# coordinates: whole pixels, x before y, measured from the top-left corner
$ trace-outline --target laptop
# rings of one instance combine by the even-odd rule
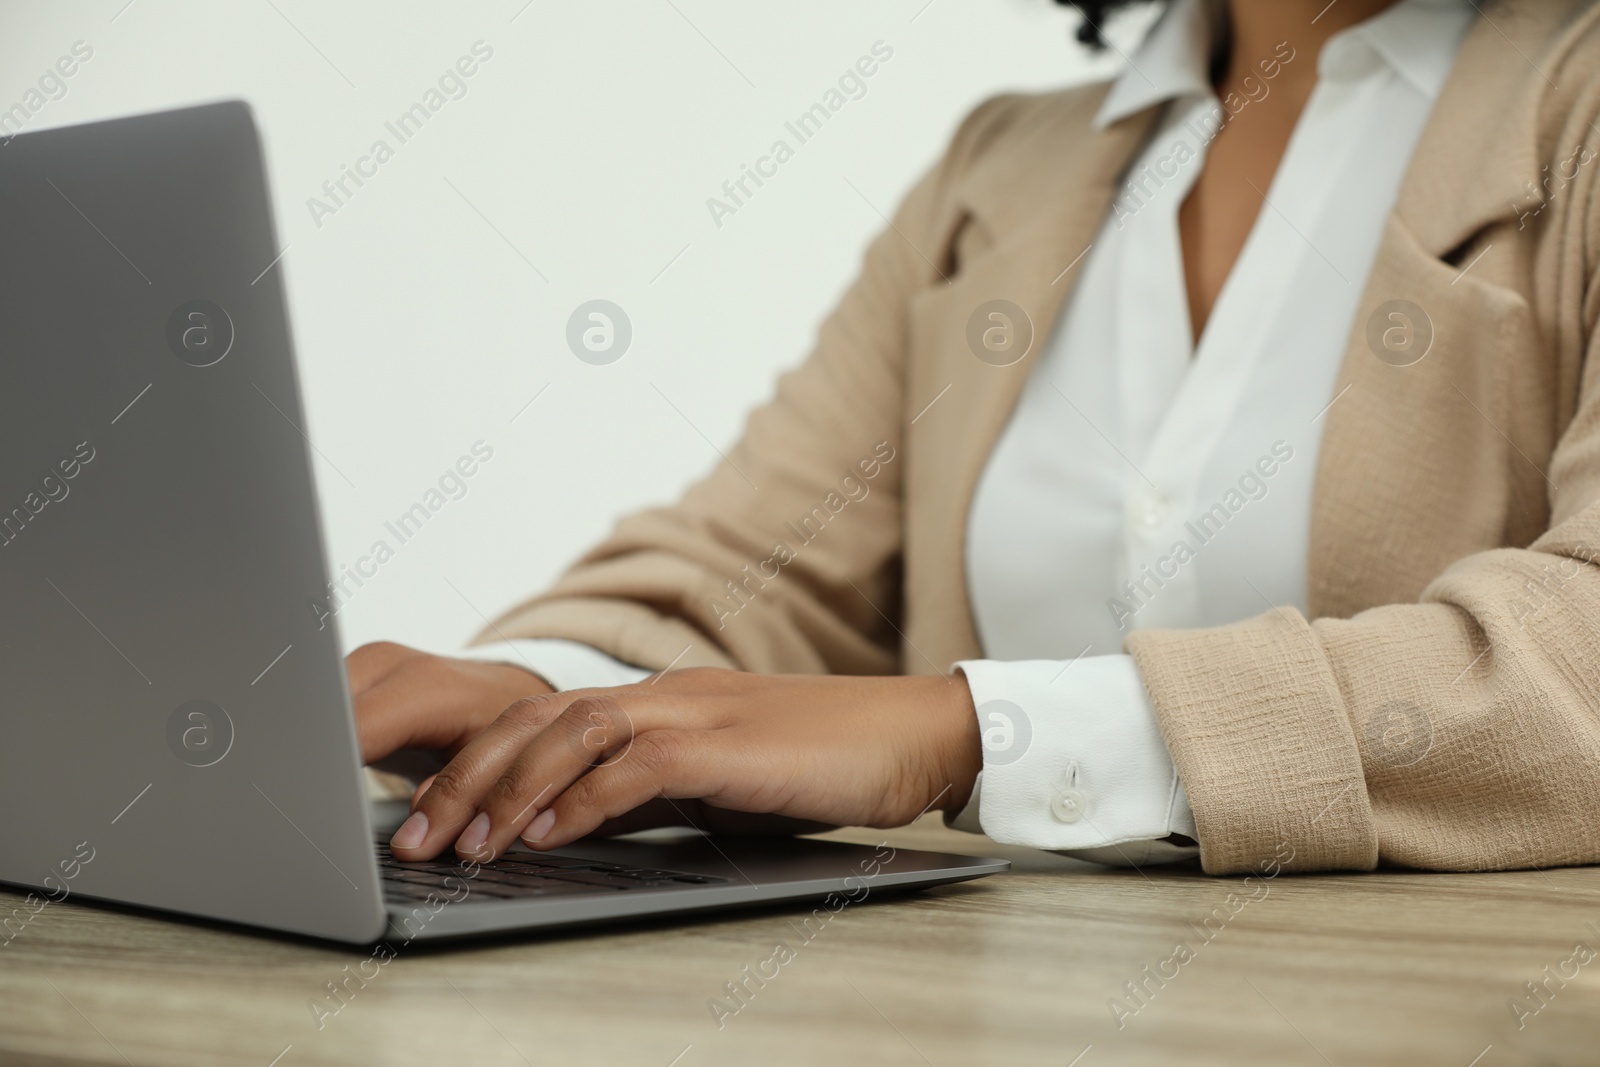
[[[684,832],[581,842],[549,854],[518,850],[491,864],[397,863],[382,843],[395,815],[369,807],[335,620],[321,609],[330,578],[284,296],[282,246],[274,233],[259,137],[246,104],[227,102],[12,136],[0,142],[0,669],[6,711],[0,747],[0,810],[9,814],[0,852],[0,879],[29,893],[0,925],[7,940],[51,902],[83,898],[357,944],[461,937],[805,901],[832,911],[877,894],[969,879],[1006,869],[1001,860],[799,839],[735,839]]]

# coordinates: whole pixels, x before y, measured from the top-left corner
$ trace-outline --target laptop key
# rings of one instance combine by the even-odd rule
[[[614,867],[614,865],[574,858],[543,854],[530,854],[517,853],[505,858],[502,862],[534,863],[546,867],[571,870],[606,870]]]
[[[402,862],[391,860],[383,860],[379,862],[381,868],[387,870],[399,870],[437,873],[441,875],[448,874],[464,875],[466,871],[465,865],[456,863],[444,863],[428,861],[424,862]]]
[[[466,903],[476,900],[531,899],[572,894],[592,894],[605,891],[593,887],[570,883],[552,882],[547,884],[519,886],[501,883],[487,883],[479,884],[475,883],[469,886],[467,895],[461,902]]]
[[[493,869],[483,869],[471,881],[499,884],[534,886],[547,883],[551,880],[541,872],[509,871]]]
[[[466,863],[437,861],[403,862],[394,859],[384,842],[377,843],[381,873],[386,884],[445,889],[444,879],[450,876],[449,895],[458,895],[463,882],[483,887],[480,896],[492,897],[578,891],[621,890],[726,883],[728,878],[677,871],[632,867],[571,857],[521,851],[510,853],[490,864],[478,866],[470,875]]]
[[[557,880],[599,887],[618,889],[638,888],[643,884],[638,880],[601,872],[563,870],[551,873],[550,877]]]

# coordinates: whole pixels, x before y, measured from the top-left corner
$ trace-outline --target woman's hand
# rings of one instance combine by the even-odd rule
[[[982,764],[980,730],[964,678],[927,677],[764,676],[717,669],[682,669],[636,685],[550,694],[517,700],[463,746],[448,765],[420,790],[410,817],[390,842],[398,859],[426,860],[453,846],[458,856],[483,862],[499,855],[520,837],[530,848],[553,849],[599,829],[615,832],[655,825],[709,824],[710,829],[750,829],[747,813],[783,817],[753,822],[768,829],[816,829],[799,824],[898,826],[933,808],[956,810],[965,805]],[[385,747],[366,738],[369,729],[382,733],[386,726],[362,717],[363,752]],[[452,727],[437,736],[457,736]]]
[[[371,764],[401,749],[430,749],[455,754],[518,699],[552,693],[552,687],[536,674],[516,667],[433,655],[394,643],[380,642],[361,646],[347,657],[346,666],[364,763]]]

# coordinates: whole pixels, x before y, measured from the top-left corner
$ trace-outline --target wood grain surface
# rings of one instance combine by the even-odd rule
[[[458,947],[408,947],[337,1001],[326,986],[360,970],[368,952],[70,902],[49,906],[0,949],[0,1064],[31,1067],[79,1064],[137,1065],[610,1064],[687,1067],[709,1064],[825,1064],[1280,1065],[1437,1064],[1464,1067],[1600,1064],[1600,957],[1600,875],[1596,868],[1458,875],[1399,873],[1219,880],[1184,869],[1108,870],[962,835],[927,819],[903,831],[840,831],[840,839],[1009,856],[1017,866],[1004,876],[848,905],[808,939],[798,923],[811,909],[795,907],[570,935],[513,938]],[[727,996],[727,982],[744,982],[742,1002]],[[21,899],[0,893],[0,914]]]

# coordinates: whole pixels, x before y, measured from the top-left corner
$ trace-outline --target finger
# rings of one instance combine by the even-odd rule
[[[432,784],[437,775],[434,774],[427,777],[416,786],[410,804],[410,810],[414,812],[422,796]]]
[[[439,749],[448,747],[460,737],[458,718],[461,696],[448,685],[441,673],[428,670],[421,660],[405,664],[354,698],[354,711],[363,762],[371,763],[406,748]]]
[[[456,841],[477,813],[480,799],[504,767],[575,698],[573,693],[540,695],[515,701],[471,740],[437,773],[428,789],[417,800],[413,811],[389,842],[396,855],[403,860],[429,860]],[[467,857],[483,862],[489,856],[480,854]]]
[[[609,762],[580,778],[565,790],[528,826],[521,839],[532,848],[542,850],[560,847],[596,830],[608,820],[621,817],[656,797],[714,799],[726,789],[730,755],[718,731],[660,729],[641,732],[634,740],[627,759]]]
[[[352,699],[357,697],[390,673],[408,658],[422,654],[415,650],[394,642],[379,641],[363,645],[352,652],[344,659]]]
[[[517,698],[533,695],[545,687],[541,678],[518,669],[464,662],[418,653],[407,658],[356,698],[354,707],[364,760],[370,763],[402,748],[456,750]],[[480,676],[486,667],[499,672],[491,682]]]
[[[627,760],[636,729],[663,725],[664,710],[655,695],[628,690],[614,693],[602,691],[574,699],[549,725],[523,747],[498,773],[479,802],[479,813],[455,845],[462,856],[499,855],[512,844],[525,827],[567,787],[600,763]]]

